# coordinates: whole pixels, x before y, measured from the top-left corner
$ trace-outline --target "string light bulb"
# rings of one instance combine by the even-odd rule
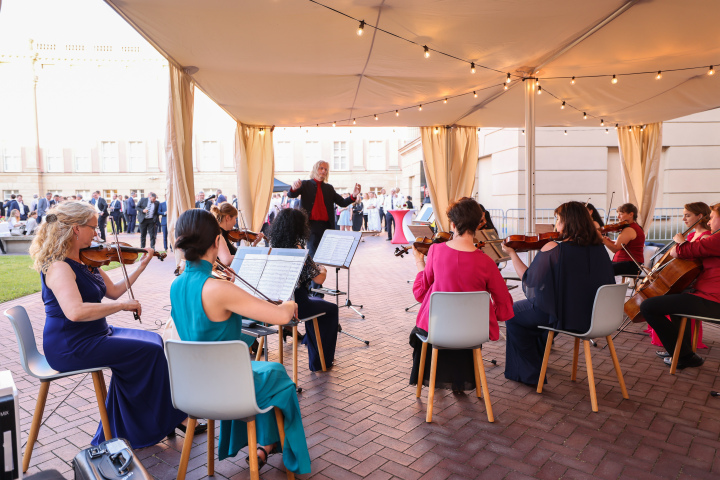
[[[476,91],[473,91],[474,98],[477,98],[478,95],[477,95]]]
[[[357,35],[359,36],[362,36],[365,25],[365,21],[363,20],[361,20],[357,31]]]
[[[399,117],[399,110],[396,110],[395,114],[396,112],[396,117]]]
[[[602,127],[603,125],[604,127],[604,121],[602,118],[600,123]]]
[[[711,76],[714,75],[715,71],[714,72],[714,68],[711,64],[707,73],[707,74]]]
[[[567,137],[568,133],[567,130],[564,130],[564,135],[566,135]]]
[[[507,82],[504,86],[504,90],[506,90],[507,92],[508,88],[509,88]]]
[[[616,76],[617,75],[613,75],[611,82],[613,84],[617,84],[618,80]]]
[[[353,125],[356,125],[356,120],[357,119],[353,118]]]
[[[645,127],[645,125],[642,125],[640,129],[642,131],[644,131]]]
[[[562,109],[560,110],[564,110],[565,108],[566,103],[567,102],[563,101],[560,108]]]
[[[522,132],[522,135],[525,135],[525,130],[523,128]]]
[[[537,90],[538,95],[542,94],[542,87],[538,85]]]
[[[586,119],[587,119],[587,113],[585,112],[583,112],[583,118]]]
[[[447,104],[448,100],[446,97],[443,101],[444,104]]]
[[[378,119],[378,116],[379,115],[375,114],[374,117],[374,118],[377,122]]]
[[[260,128],[260,132],[259,130],[260,135],[264,135],[265,133],[264,128]]]
[[[424,54],[425,58],[429,58],[430,54],[429,49],[426,45],[422,47],[424,48]]]
[[[575,76],[573,76],[571,80],[571,85],[575,85]]]
[[[662,72],[660,71],[659,70],[656,76],[656,79],[659,80],[662,78]]]
[[[606,128],[605,131],[606,134],[609,134],[609,129]]]
[[[336,123],[337,122],[333,121],[332,126],[335,127],[336,127]]]
[[[474,74],[476,73],[476,68],[474,62],[471,62],[471,73]]]
[[[422,105],[420,104],[418,108],[419,111],[422,111]]]
[[[509,73],[507,73],[506,82],[508,85],[511,81],[511,74]]]
[[[434,134],[438,134],[439,133],[439,129],[440,128],[436,127],[434,129]]]
[[[617,130],[619,128],[619,124],[617,122],[615,125],[615,130]]]

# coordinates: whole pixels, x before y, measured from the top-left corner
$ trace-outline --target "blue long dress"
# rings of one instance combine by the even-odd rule
[[[172,315],[181,340],[210,342],[217,341],[244,340],[242,332],[242,316],[233,313],[225,322],[213,322],[206,316],[202,303],[201,291],[206,281],[211,277],[212,265],[206,261],[187,261],[185,271],[175,279],[171,287],[170,296],[172,307]],[[273,362],[253,362],[252,366],[257,404],[261,410],[271,405],[279,407],[284,417],[285,442],[282,448],[284,465],[289,470],[299,474],[310,473],[310,460],[295,385],[287,374],[283,365]],[[246,423],[240,420],[220,421],[219,460],[237,455],[239,450],[248,445]],[[256,426],[259,445],[269,445],[280,441],[274,411],[256,416]]]
[[[326,314],[317,318],[326,367],[330,368],[333,364],[334,360],[338,334],[339,317],[338,306],[321,298],[309,296],[311,281],[321,272],[314,261],[308,256],[300,276],[297,287],[294,293],[294,299],[298,306],[298,318],[306,318],[321,313]],[[313,321],[305,321],[306,334],[301,344],[307,345],[309,364],[309,370],[318,371],[322,369]]]
[[[548,331],[536,328],[541,325],[568,331],[582,333],[589,329],[595,295],[600,286],[615,283],[612,264],[603,245],[581,246],[569,241],[558,243],[557,248],[544,252],[539,252],[523,276],[523,288],[527,298],[513,304],[514,317],[506,321],[507,336],[505,377],[511,380],[533,385],[538,383]]]
[[[70,371],[98,367],[111,367],[112,373],[106,404],[112,434],[116,437],[125,438],[133,448],[141,448],[157,444],[188,416],[172,406],[168,369],[161,338],[157,333],[140,330],[109,326],[105,318],[86,322],[73,322],[65,316],[53,292],[46,284],[44,273],[41,277],[42,293],[46,315],[43,338],[44,353],[50,366],[57,371]],[[106,292],[106,286],[97,268],[91,268],[70,259],[64,259],[75,273],[77,285],[83,301],[87,303],[100,303]],[[101,422],[92,441],[92,445],[97,445],[105,440]]]

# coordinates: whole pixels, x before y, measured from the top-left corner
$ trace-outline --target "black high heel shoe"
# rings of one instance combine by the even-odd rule
[[[276,442],[270,452],[267,452],[264,447],[260,446],[257,447],[257,450],[261,450],[265,455],[265,459],[262,459],[258,454],[258,470],[262,469],[267,463],[269,456],[273,454],[278,453],[277,444]],[[247,464],[250,465],[250,458],[249,455],[246,459]]]
[[[208,425],[206,422],[202,422],[198,421],[194,429],[194,433],[195,435],[203,433],[208,430]],[[167,437],[172,437],[176,435],[175,429],[179,430],[185,434],[187,433],[187,426],[180,422],[175,428]]]

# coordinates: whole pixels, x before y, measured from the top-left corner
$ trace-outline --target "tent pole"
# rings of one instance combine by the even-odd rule
[[[525,227],[526,235],[530,236],[535,235],[535,82],[533,78],[526,78],[525,81]],[[528,251],[528,265],[532,262],[534,255],[534,251]]]

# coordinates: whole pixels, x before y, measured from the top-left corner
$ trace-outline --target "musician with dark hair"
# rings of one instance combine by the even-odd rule
[[[659,296],[644,300],[640,306],[641,313],[660,339],[667,352],[658,352],[667,365],[671,365],[674,354],[679,355],[677,368],[698,367],[704,363],[704,359],[693,352],[690,337],[691,330],[689,324],[684,330],[680,352],[674,352],[679,334],[681,315],[720,318],[720,235],[711,235],[697,242],[686,241],[679,233],[674,239],[678,244],[670,250],[670,257],[688,260],[701,260],[703,268],[692,289],[682,293]],[[720,204],[716,204],[711,207],[709,226],[712,233],[720,229]]]
[[[173,318],[181,340],[209,342],[236,340],[246,341],[242,332],[242,318],[247,317],[263,322],[278,325],[287,324],[297,313],[297,306],[292,300],[276,305],[256,298],[231,282],[213,278],[211,274],[221,243],[225,242],[219,224],[213,215],[202,209],[190,209],[181,214],[176,225],[176,247],[182,250],[187,261],[185,270],[172,284],[170,294]],[[252,366],[257,404],[262,409],[270,405],[280,408],[285,420],[285,438],[283,461],[287,469],[296,473],[310,473],[310,462],[295,386],[281,364],[273,362],[252,362]],[[274,453],[279,441],[278,430],[274,412],[270,411],[257,416],[258,452],[249,453],[258,456],[260,468],[266,463],[268,455]],[[248,444],[247,431],[243,420],[221,421],[219,448],[219,459],[235,456],[239,450]]]
[[[638,210],[636,206],[630,203],[626,203],[617,207],[617,217],[619,222],[628,221],[630,225],[623,229],[615,241],[603,236],[602,241],[609,250],[615,254],[612,260],[614,275],[637,275],[640,271],[639,265],[644,264],[644,254],[645,234],[642,228],[637,222]]]
[[[555,228],[561,235],[560,240],[547,243],[536,256],[530,267],[526,266],[513,249],[503,244],[503,250],[510,255],[516,272],[522,279],[522,286],[527,298],[513,304],[514,316],[506,322],[507,333],[505,378],[534,386],[538,384],[547,335],[547,331],[536,327],[547,326],[573,332],[585,332],[589,329],[595,295],[600,286],[615,283],[610,260],[585,205],[579,202],[569,202],[559,206],[555,211],[556,221]]]

